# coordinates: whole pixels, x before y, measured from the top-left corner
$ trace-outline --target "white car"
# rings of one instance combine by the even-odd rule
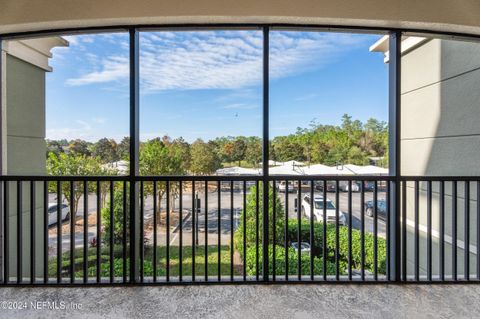
[[[340,181],[339,184],[339,189],[344,192],[349,192],[350,190],[350,186],[348,181]],[[351,185],[351,191],[354,192],[359,192],[360,190],[360,185],[356,182],[352,182]]]
[[[288,192],[295,192],[297,189],[298,183],[296,182],[288,181]],[[286,191],[286,187],[287,183],[286,181],[280,181],[277,187],[278,191],[280,192],[284,192]]]
[[[48,226],[53,225],[57,223],[58,219],[57,207],[58,207],[57,203],[49,203],[48,206]],[[67,204],[61,204],[61,221],[63,221],[69,219],[70,215],[70,210]]]
[[[314,221],[323,221],[324,201],[322,196],[315,196],[314,198],[313,217]],[[326,202],[326,218],[327,222],[334,223],[336,222],[336,208],[334,204],[333,204],[331,200],[327,199]],[[301,209],[302,209],[302,215],[310,219],[311,203],[310,197],[311,196],[307,195],[303,197]],[[347,225],[346,214],[343,212],[339,211],[339,216],[338,221],[339,225]]]

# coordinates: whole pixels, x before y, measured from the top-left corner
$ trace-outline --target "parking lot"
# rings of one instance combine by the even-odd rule
[[[218,210],[218,191],[208,191],[208,206],[207,223],[205,223],[205,194],[203,189],[197,193],[200,200],[200,208],[196,215],[197,225],[197,237],[196,242],[200,245],[205,245],[205,231],[207,230],[208,245],[216,245],[218,241],[218,222],[220,213],[220,243],[225,245],[230,243],[232,225],[234,231],[238,226],[241,212],[243,208],[243,192],[233,191],[233,211],[230,191],[220,191],[220,210]],[[184,191],[182,199],[182,213],[183,221],[181,227],[175,215],[178,217],[179,202],[178,197],[173,205],[176,209],[171,213],[170,234],[169,242],[173,247],[180,244],[180,227],[182,231],[182,245],[192,245],[192,220],[192,194]],[[153,200],[150,195],[144,199],[144,211],[145,237],[153,243],[153,232],[151,227],[153,220]],[[360,193],[352,192],[352,229],[361,229],[361,202]],[[278,193],[281,204],[289,218],[297,218],[297,213],[295,205],[298,193],[287,193],[288,199],[288,209],[285,209],[286,193]],[[166,245],[167,237],[167,231],[164,223],[159,222],[157,229],[157,245]],[[62,251],[68,251],[70,247],[70,238],[68,228],[68,223],[65,222],[62,228]],[[347,215],[348,221],[348,192],[339,192],[339,210]],[[95,194],[89,194],[89,219],[94,221],[96,214],[96,198]],[[374,218],[365,215],[365,232],[374,233]],[[55,248],[57,243],[56,226],[50,226],[49,245]],[[83,247],[83,227],[78,226],[75,238],[76,246]],[[386,225],[384,219],[378,218],[378,236],[385,238]],[[96,225],[89,223],[88,234],[89,243],[96,236]],[[327,193],[327,199],[332,201],[335,206],[337,206],[335,193]],[[365,192],[365,201],[373,200],[373,192]],[[83,206],[80,205],[77,214],[82,222]],[[378,199],[385,199],[385,192],[378,192]],[[165,199],[159,204],[161,211],[165,210]],[[50,194],[50,202],[55,202],[55,194]],[[321,192],[315,192],[313,196],[322,196]],[[310,192],[302,192],[301,199]],[[233,213],[233,224],[230,222]],[[84,203],[82,198],[79,203]]]

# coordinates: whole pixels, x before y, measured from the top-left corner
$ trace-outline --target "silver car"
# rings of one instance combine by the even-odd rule
[[[48,214],[48,226],[53,225],[57,223],[58,219],[58,215],[57,210],[58,206],[57,203],[49,203],[47,212]],[[65,204],[61,204],[61,222],[70,218],[70,211],[69,206]]]

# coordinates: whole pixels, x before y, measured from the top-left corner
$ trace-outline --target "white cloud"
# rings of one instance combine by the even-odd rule
[[[105,137],[105,132],[99,130],[97,126],[103,124],[102,121],[106,120],[102,118],[92,118],[91,121],[94,124],[81,120],[75,120],[73,125],[66,123],[64,127],[59,127],[47,128],[46,133],[46,138],[52,140],[56,140],[65,139],[70,140],[77,139],[81,139],[92,142],[96,142],[99,138],[104,137],[112,138],[116,140],[116,141],[120,141],[123,137],[128,135],[128,131],[123,134],[115,135],[111,134]]]
[[[128,58],[123,57],[119,56],[113,56],[105,58],[100,62],[102,62],[101,71],[94,71],[83,76],[82,77],[69,79],[66,82],[67,85],[74,86],[84,85],[96,83],[103,83],[115,81],[119,81],[124,78],[128,78],[129,73],[129,69]]]
[[[140,68],[142,93],[149,93],[175,89],[181,90],[202,89],[238,89],[262,84],[262,36],[260,31],[233,31],[217,32],[207,31],[205,32],[170,32],[142,33],[141,38]],[[292,32],[272,32],[270,36],[270,78],[275,79],[318,69],[337,60],[341,54],[356,47],[368,38],[362,35]],[[93,66],[91,70],[79,76],[67,80],[67,84],[73,86],[86,85],[96,83],[127,82],[129,75],[129,62],[127,49],[123,54],[112,54],[99,58],[100,66]],[[81,42],[89,42],[91,38],[84,38]]]
[[[305,101],[314,99],[320,95],[315,93],[310,93],[312,94],[309,94],[295,98],[295,101]]]

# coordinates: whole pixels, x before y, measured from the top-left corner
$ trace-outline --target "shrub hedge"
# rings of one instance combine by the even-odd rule
[[[314,222],[313,227],[313,245],[311,248],[314,259],[314,273],[318,275],[323,273],[323,223],[319,222]],[[243,250],[237,248],[243,248],[243,235],[237,231],[235,235],[235,244],[239,253],[246,262],[248,275],[255,274],[256,268],[256,258],[255,241],[250,240],[247,235],[247,255],[243,257]],[[336,233],[335,224],[330,223],[326,225],[327,253],[327,274],[335,274],[335,267]],[[339,266],[340,274],[346,274],[348,265],[348,226],[339,226]],[[277,234],[276,249],[276,268],[277,274],[285,274],[285,257],[284,240],[285,230],[276,229],[281,233]],[[365,270],[374,273],[374,238],[373,234],[365,232],[364,238],[365,260]],[[352,229],[352,269],[361,269],[361,232],[357,229]],[[386,274],[386,240],[377,236],[377,269],[379,274]],[[288,224],[286,237],[288,246],[293,242],[298,242],[298,221],[295,219],[289,219]],[[300,226],[300,241],[310,243],[310,224],[308,220],[302,218]],[[297,252],[291,247],[288,254],[289,274],[297,274]],[[302,274],[306,275],[310,273],[310,255],[303,253],[301,259]],[[270,272],[272,272],[273,246],[269,245]],[[259,250],[260,270],[261,268],[262,248],[260,245]]]

